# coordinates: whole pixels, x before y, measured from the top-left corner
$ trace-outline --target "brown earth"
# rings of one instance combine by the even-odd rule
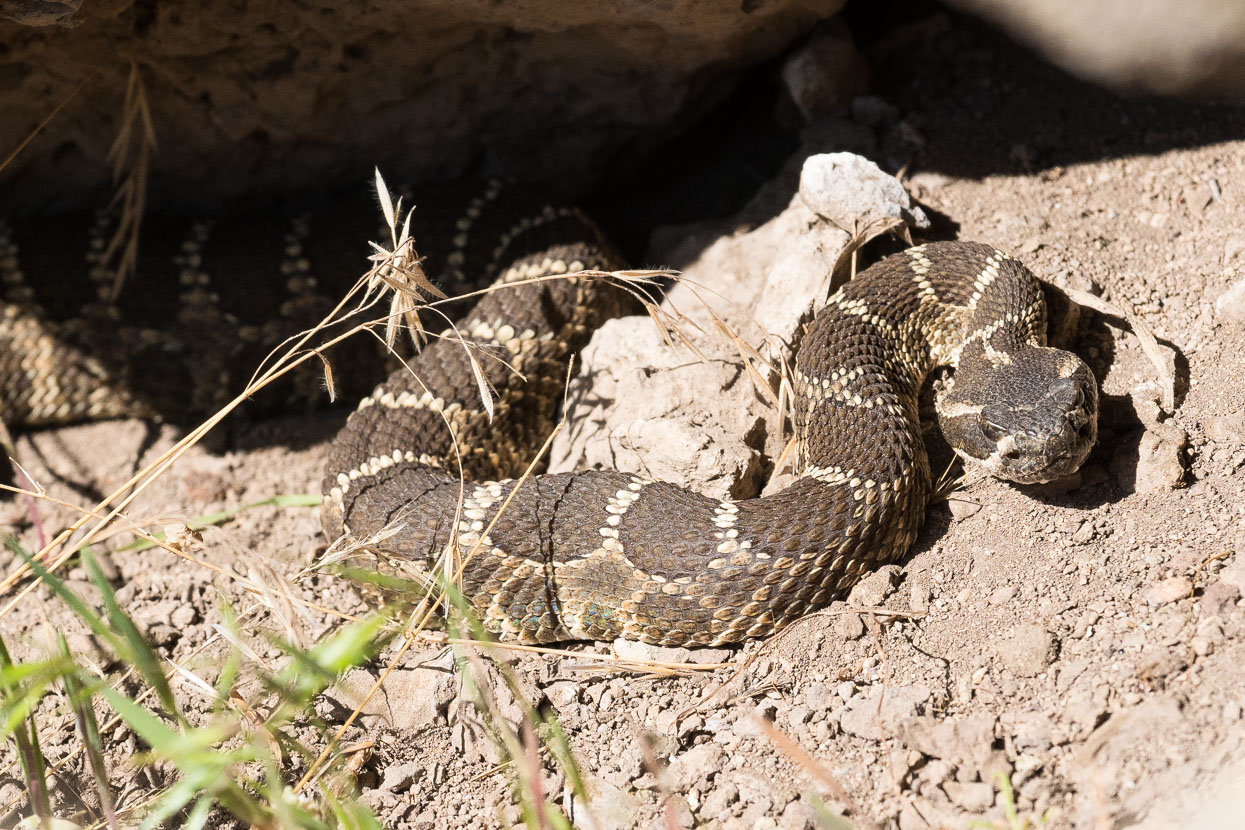
[[[1101,444],[1077,478],[1042,488],[1021,488],[973,475],[948,501],[934,505],[911,557],[863,582],[850,599],[766,642],[704,655],[664,649],[655,656],[729,665],[695,676],[657,679],[582,667],[609,644],[571,646],[580,656],[511,655],[521,685],[556,709],[594,797],[592,816],[571,798],[563,775],[546,764],[542,789],[583,827],[692,826],[805,828],[812,825],[815,794],[860,827],[967,827],[974,818],[1005,826],[994,773],[1009,774],[1019,810],[1032,816],[1055,808],[1049,827],[1231,827],[1245,805],[1245,603],[1245,390],[1245,234],[1245,110],[1115,97],[1073,80],[973,24],[936,17],[920,26],[861,38],[884,100],[857,101],[851,117],[805,125],[793,164],[750,174],[781,194],[723,222],[710,207],[695,216],[705,243],[689,253],[662,231],[634,260],[688,266],[719,235],[754,226],[778,213],[794,191],[791,173],[809,152],[854,149],[895,170],[934,221],[931,236],[986,240],[1022,257],[1040,275],[1133,309],[1173,351],[1178,403],[1171,414],[1158,407],[1154,370],[1133,336],[1103,318],[1090,318],[1076,346],[1100,375],[1104,400]],[[409,656],[345,739],[376,743],[360,774],[364,800],[391,827],[508,826],[519,821],[498,751],[473,728],[472,710],[438,646]],[[111,555],[121,599],[164,654],[193,668],[209,667],[213,654],[194,655],[219,622],[218,594],[245,610],[256,603],[227,575],[232,572],[275,583],[309,563],[323,547],[314,510],[262,507],[206,534],[200,556],[226,569],[218,574],[157,551]],[[344,413],[242,426],[234,447],[217,455],[196,449],[129,512],[155,526],[280,494],[315,492],[324,447]],[[173,441],[172,431],[127,420],[22,436],[18,456],[34,479],[74,504],[92,502]],[[31,649],[47,624],[67,631],[80,655],[98,653],[58,603],[36,590],[3,619],[5,638]],[[327,576],[292,585],[292,594],[349,613],[364,608],[347,587]],[[317,711],[337,724],[378,669],[350,673]],[[133,799],[159,785],[158,774],[139,778],[121,762],[137,743],[124,729],[109,734],[117,784],[134,779]],[[5,502],[2,524],[38,546],[25,503]],[[44,749],[53,760],[76,745],[71,729],[52,730]],[[0,806],[20,801],[19,780],[10,766],[0,779]],[[793,762],[762,721],[788,736],[812,761]],[[310,640],[335,621],[314,613],[295,625]],[[727,158],[738,131],[699,155],[705,165]],[[261,616],[252,639],[262,658],[277,656],[259,635],[281,624]],[[42,527],[59,529],[73,514],[41,503]],[[83,770],[71,765],[64,787],[79,786]],[[655,654],[622,644],[625,654]],[[713,167],[686,176],[715,177]]]

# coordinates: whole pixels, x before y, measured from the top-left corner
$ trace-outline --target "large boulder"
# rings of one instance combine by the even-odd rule
[[[950,0],[952,5],[972,11],[1002,26],[1015,38],[1039,50],[1065,68],[1094,81],[1119,88],[1173,94],[1182,93],[1245,96],[1245,3],[1226,0],[979,0]]]
[[[396,179],[416,181],[466,170],[544,180],[568,189],[605,169],[620,147],[634,153],[667,137],[721,99],[743,68],[774,55],[840,9],[846,0],[671,0],[655,4],[646,0],[414,0],[374,3],[290,3],[271,0],[182,4],[108,0],[0,0],[0,148],[13,149],[61,104],[65,105],[7,171],[6,200],[53,201],[72,188],[105,184],[110,176],[109,148],[120,131],[132,58],[152,114],[159,150],[154,157],[152,183],[183,196],[227,196],[271,188],[364,181],[377,163]]]

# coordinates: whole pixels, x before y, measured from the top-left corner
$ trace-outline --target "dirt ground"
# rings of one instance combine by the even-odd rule
[[[1172,354],[1176,410],[1162,412],[1153,369],[1133,335],[1104,318],[1091,318],[1076,345],[1100,377],[1103,403],[1100,444],[1077,477],[1040,488],[1021,488],[971,474],[950,500],[933,505],[911,557],[858,585],[851,598],[765,642],[708,653],[621,647],[626,653],[726,666],[691,676],[652,678],[583,667],[612,644],[577,644],[565,655],[510,655],[521,684],[556,711],[593,794],[592,815],[572,798],[564,776],[547,763],[542,789],[582,827],[816,827],[814,795],[859,827],[967,827],[976,819],[1006,827],[994,773],[1009,775],[1018,810],[1034,818],[1053,809],[1049,827],[1233,827],[1245,805],[1245,394],[1245,109],[1117,98],[1068,77],[970,21],[938,18],[911,29],[861,39],[882,100],[857,107],[850,121],[879,165],[896,172],[934,221],[931,237],[985,240],[1023,259],[1041,276],[1134,309]],[[520,820],[497,749],[472,728],[470,709],[440,647],[411,652],[345,739],[376,742],[359,773],[364,799],[388,827],[510,826]],[[224,571],[194,566],[158,550],[110,556],[122,602],[167,657],[191,666],[212,662],[212,652],[196,653],[219,620],[220,595],[244,609],[256,603],[227,576],[232,572],[276,583],[295,574],[324,548],[314,508],[258,507],[206,534],[201,555]],[[344,412],[241,426],[228,450],[197,450],[137,501],[130,515],[156,526],[285,494],[316,492],[324,451]],[[21,436],[17,452],[33,478],[68,502],[91,503],[173,442],[173,430],[124,420]],[[65,629],[80,654],[95,649],[56,600],[35,591],[4,619],[5,636],[37,638],[41,625]],[[346,585],[325,575],[292,584],[293,594],[348,613],[365,608]],[[340,722],[377,669],[353,671],[317,708],[328,721]],[[0,527],[38,546],[25,502],[0,503]],[[635,260],[671,265],[669,235],[655,228],[653,247],[632,251]],[[136,798],[161,782],[118,764],[114,777]],[[806,127],[801,151],[842,149],[815,143],[845,130]],[[0,775],[0,806],[21,796],[12,766]],[[72,518],[67,510],[40,505],[42,527],[55,530]],[[44,748],[52,760],[75,745],[72,730],[61,730]],[[314,613],[298,624],[310,639],[335,622]],[[740,221],[708,211],[696,217],[732,234]],[[116,732],[117,760],[136,747],[132,735]],[[716,164],[744,131],[702,158]],[[253,633],[263,656],[262,632],[279,624],[261,617]],[[744,174],[761,182],[776,174],[762,166]]]

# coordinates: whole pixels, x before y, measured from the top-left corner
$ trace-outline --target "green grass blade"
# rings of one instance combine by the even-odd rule
[[[108,782],[106,767],[104,762],[102,742],[90,695],[86,692],[75,671],[68,671],[63,676],[65,691],[75,718],[76,727],[86,753],[107,825],[114,830],[118,827],[115,805]],[[72,664],[72,656],[63,633],[58,632],[57,637],[60,652],[66,662]]]
[[[112,589],[93,556],[84,552],[82,558],[90,580],[99,592],[110,624],[119,635],[125,646],[124,654],[145,680],[155,691],[166,713],[171,717],[181,719],[180,712],[171,688],[166,679],[161,661],[133,621],[121,608]]]
[[[38,739],[38,730],[33,714],[33,703],[11,732],[16,747],[32,810],[43,822],[51,817],[50,795],[47,788],[47,774],[46,765]],[[13,666],[7,647],[0,637],[0,668],[7,670]],[[19,688],[6,683],[2,691],[6,705],[10,697],[19,692]],[[35,697],[34,705],[39,701]]]

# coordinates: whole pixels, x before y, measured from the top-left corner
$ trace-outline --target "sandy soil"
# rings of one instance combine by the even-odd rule
[[[580,656],[515,655],[508,659],[523,686],[557,712],[594,796],[592,816],[570,797],[563,775],[546,763],[543,789],[583,827],[809,827],[816,795],[860,827],[965,827],[975,818],[1005,826],[994,773],[1008,773],[1020,811],[1035,816],[1053,808],[1052,827],[1230,827],[1245,794],[1245,501],[1241,489],[1245,454],[1245,289],[1245,110],[1119,99],[1072,80],[969,22],[937,22],[863,41],[893,116],[862,106],[853,123],[872,137],[874,158],[900,176],[935,221],[934,236],[987,240],[1024,258],[1039,275],[1134,308],[1173,354],[1178,407],[1161,412],[1151,367],[1133,336],[1101,318],[1090,319],[1076,346],[1100,375],[1104,397],[1101,443],[1077,478],[1044,488],[1020,488],[973,475],[948,502],[935,504],[910,559],[865,581],[850,598],[768,642],[708,654],[638,649],[644,655],[728,664],[693,677],[651,678],[582,667],[611,644],[572,646]],[[472,709],[438,646],[411,653],[345,740],[376,742],[359,773],[365,801],[392,827],[464,827],[518,822],[498,750],[473,727]],[[276,582],[297,572],[323,548],[314,509],[262,507],[205,535],[201,556],[225,570],[217,574],[158,551],[113,554],[109,560],[125,606],[166,655],[190,666],[210,665],[213,653],[195,654],[220,618],[220,595],[244,609],[256,604],[227,575],[232,572]],[[329,414],[240,426],[230,450],[197,450],[137,502],[130,515],[162,524],[283,494],[316,491],[324,443],[345,416]],[[20,460],[51,493],[76,503],[92,502],[173,441],[172,431],[135,422],[112,422],[22,436]],[[66,629],[80,654],[100,654],[55,601],[36,591],[4,620],[5,637],[38,642],[42,625]],[[364,607],[346,586],[326,576],[291,585],[293,594],[348,613]],[[329,722],[340,722],[376,669],[354,671],[317,709]],[[121,762],[136,740],[120,729],[112,736],[117,784],[132,781],[131,799],[159,784],[156,774],[138,777]],[[24,502],[0,503],[0,523],[31,546],[38,539]],[[12,767],[0,775],[0,806],[21,795]],[[60,730],[44,748],[53,759],[74,746],[72,730]],[[252,632],[261,656],[275,656],[260,636],[280,624],[262,617]],[[65,525],[71,513],[41,504],[43,528]],[[310,639],[334,622],[314,614],[299,625]],[[635,259],[664,262],[669,250],[659,244]],[[62,782],[70,790],[84,771],[72,764]],[[890,608],[895,614],[858,614],[861,608]]]

